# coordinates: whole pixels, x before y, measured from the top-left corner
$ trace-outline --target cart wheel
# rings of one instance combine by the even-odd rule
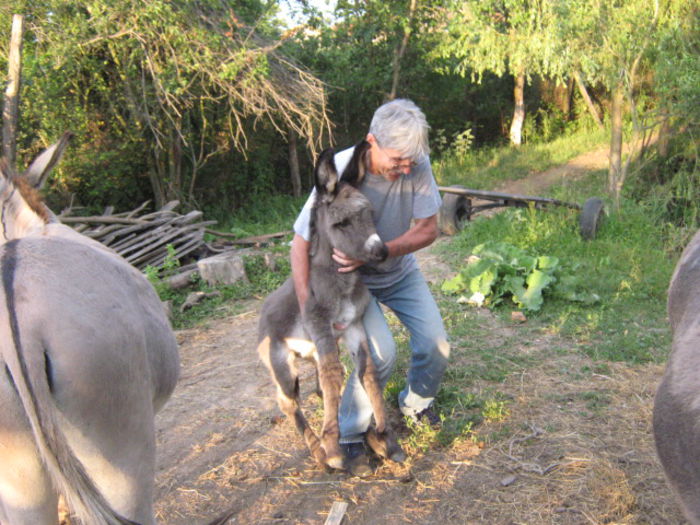
[[[464,195],[446,192],[442,200],[443,200],[438,217],[440,230],[447,235],[453,235],[459,232],[462,228],[465,222],[470,220],[472,211],[471,206],[471,199]],[[454,185],[449,188],[466,189],[464,186]]]
[[[605,215],[605,210],[603,200],[593,197],[586,200],[582,208],[580,215],[580,229],[582,237],[586,240],[591,240],[595,238],[597,231],[602,223]]]

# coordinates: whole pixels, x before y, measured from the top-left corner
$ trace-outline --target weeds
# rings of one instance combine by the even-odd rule
[[[246,300],[267,295],[282,284],[290,274],[290,265],[287,257],[281,255],[271,258],[274,262],[273,268],[268,265],[263,255],[248,255],[243,257],[247,280],[231,285],[210,286],[196,274],[191,286],[184,290],[172,290],[165,281],[172,273],[177,266],[168,264],[159,269],[147,268],[145,273],[163,301],[169,301],[171,305],[173,327],[177,329],[189,327],[213,317],[218,317],[239,313]],[[207,293],[215,291],[220,293],[184,311],[180,309],[190,292],[199,291]]]
[[[529,311],[536,311],[541,309],[544,299],[543,294],[547,292],[564,300],[591,303],[597,302],[599,298],[596,294],[584,291],[581,277],[576,275],[576,267],[568,267],[556,257],[544,255],[534,256],[512,245],[500,242],[491,241],[474,247],[466,265],[456,276],[443,282],[441,289],[446,294],[461,294],[457,302],[470,304],[495,306],[501,303],[508,297],[520,308]]]
[[[576,272],[577,281],[585,283],[584,291],[601,299],[593,304],[569,303],[554,295],[544,302],[540,311],[529,313],[529,318],[546,325],[548,331],[579,340],[591,358],[636,363],[661,360],[665,358],[669,337],[665,316],[665,295],[675,259],[665,251],[662,228],[644,207],[626,201],[620,213],[610,216],[593,241],[583,241],[578,232],[576,215],[566,208],[532,212],[525,210],[509,209],[487,220],[476,218],[454,240],[445,256],[456,265],[473,253],[475,247],[486,242],[497,241],[567,261]],[[514,307],[503,302],[496,310],[509,310]]]
[[[148,266],[144,269],[144,273],[149,281],[154,287],[156,291],[162,300],[167,300],[172,299],[173,295],[171,290],[166,281],[170,277],[175,274],[180,266],[180,263],[176,256],[176,250],[172,244],[167,244],[166,249],[167,253],[163,263],[160,267]]]

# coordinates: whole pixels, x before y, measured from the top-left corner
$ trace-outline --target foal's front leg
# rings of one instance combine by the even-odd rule
[[[339,433],[338,412],[343,376],[343,368],[340,361],[338,347],[329,322],[318,318],[306,321],[305,326],[317,350],[317,361],[318,377],[322,394],[324,410],[324,417],[321,435],[321,445],[325,453],[327,465],[335,469],[343,469],[343,456],[339,443]]]

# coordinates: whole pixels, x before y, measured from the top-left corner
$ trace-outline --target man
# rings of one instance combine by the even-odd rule
[[[392,309],[410,333],[411,358],[406,388],[398,395],[401,413],[417,421],[425,417],[432,425],[440,421],[431,407],[447,365],[449,347],[442,319],[435,301],[419,269],[413,252],[430,245],[438,236],[437,215],[441,201],[428,156],[428,124],[422,111],[408,99],[397,99],[380,106],[374,114],[366,140],[370,144],[367,173],[359,189],[372,202],[374,219],[378,234],[389,248],[389,256],[384,262],[371,266],[351,259],[339,250],[332,257],[340,265],[339,272],[359,271],[373,298],[363,319],[382,388],[386,385],[394,366],[396,350],[392,334],[380,307],[381,303]],[[339,411],[340,439],[350,472],[361,477],[372,473],[363,439],[372,419],[372,407],[355,371],[352,372],[343,394]],[[292,242],[291,263],[295,288],[302,312],[308,295],[309,257],[310,240],[309,219],[314,197],[313,192],[294,224],[295,235]],[[352,156],[353,147],[335,154],[335,161],[338,172],[342,172]]]

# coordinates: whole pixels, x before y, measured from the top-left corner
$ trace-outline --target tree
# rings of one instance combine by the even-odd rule
[[[656,50],[657,55],[654,64],[655,92],[658,100],[662,123],[662,130],[670,130],[672,121],[675,129],[689,134],[691,143],[697,141],[696,136],[697,130],[700,125],[700,55],[700,8],[687,5],[679,9],[675,17],[676,23],[668,24],[661,34]],[[667,138],[660,136],[659,141]]]
[[[652,96],[644,106],[639,101],[640,95],[650,94],[654,84],[649,82],[663,37],[670,29],[685,24],[683,19],[698,11],[681,0],[630,0],[623,2],[598,2],[591,0],[568,0],[560,12],[563,30],[561,38],[573,52],[570,59],[574,68],[581,70],[587,77],[596,79],[606,86],[611,97],[611,130],[610,163],[608,173],[608,191],[618,207],[622,190],[628,176],[632,153],[625,158],[622,153],[624,115],[628,114],[632,123],[632,151],[643,150],[648,141],[651,129],[661,123],[662,119],[658,118],[661,105]]]
[[[11,168],[15,167],[16,144],[16,129],[18,117],[19,96],[21,81],[21,60],[22,40],[24,29],[24,19],[22,15],[14,15],[12,19],[12,27],[8,59],[8,79],[3,106],[2,121],[2,152],[6,161]]]
[[[141,152],[157,206],[173,198],[193,202],[200,171],[209,161],[234,149],[245,152],[254,125],[270,125],[283,137],[292,131],[302,137],[313,152],[329,127],[323,85],[312,75],[279,52],[280,45],[291,35],[279,35],[266,23],[272,13],[256,2],[221,3],[215,0],[203,0],[196,2],[157,0],[135,4],[128,0],[95,0],[78,4],[64,0],[14,4],[25,9],[35,60],[27,77],[32,76],[31,98],[33,105],[46,108],[53,97],[82,117],[78,139],[94,143],[94,135],[107,136]],[[73,116],[62,120],[69,123]]]
[[[412,23],[416,12],[417,4],[417,0],[410,0],[407,14],[405,21],[402,25],[403,36],[394,53],[394,57],[392,61],[392,79],[391,90],[387,99],[392,100],[396,98],[398,91],[400,79],[401,61],[405,54],[412,31]]]
[[[425,112],[432,127],[431,137],[442,136],[451,137],[470,128],[474,129],[476,142],[483,143],[500,138],[503,99],[509,100],[511,89],[506,82],[486,73],[483,86],[465,83],[442,58],[430,54],[444,34],[438,24],[438,11],[445,2],[434,0],[404,0],[392,2],[372,1],[339,1],[332,22],[312,15],[308,18],[311,29],[298,33],[284,49],[310,68],[328,87],[328,108],[334,122],[334,139],[340,144],[350,144],[366,133],[373,110],[384,101],[398,97],[412,98]]]
[[[443,11],[447,35],[438,45],[436,53],[443,57],[452,57],[457,60],[455,71],[465,77],[469,75],[473,80],[480,81],[486,71],[499,75],[510,74],[514,79],[514,113],[510,130],[510,140],[515,145],[520,145],[522,138],[522,131],[525,115],[524,90],[527,79],[532,75],[555,76],[562,74],[556,51],[556,43],[554,39],[554,2],[547,0],[538,1],[514,0],[460,0],[449,2]]]

